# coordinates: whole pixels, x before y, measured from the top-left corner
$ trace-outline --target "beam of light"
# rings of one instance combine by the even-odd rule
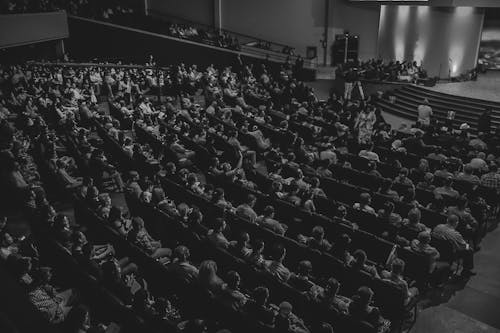
[[[428,6],[417,6],[417,13],[418,35],[413,55],[413,60],[420,64],[424,61],[427,49],[429,28],[429,21],[428,23],[429,15],[429,11],[430,11]]]
[[[394,52],[396,60],[403,61],[405,58],[405,43],[407,27],[410,11],[410,6],[397,6],[396,34],[395,37],[395,48]]]

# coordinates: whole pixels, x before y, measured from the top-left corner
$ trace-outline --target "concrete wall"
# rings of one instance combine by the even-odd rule
[[[484,15],[484,10],[470,7],[452,8],[447,8],[416,6],[381,6],[378,46],[378,54],[382,59],[413,60],[421,62],[430,75],[442,77],[455,76],[475,67]]]
[[[31,14],[16,14],[0,15],[0,48],[11,47],[65,38],[69,36],[66,12],[62,11],[60,12],[41,13]]]

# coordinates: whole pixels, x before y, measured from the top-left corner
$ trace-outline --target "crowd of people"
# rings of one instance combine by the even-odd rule
[[[428,77],[427,73],[423,67],[418,65],[416,61],[408,62],[410,61],[392,61],[386,62],[380,59],[372,59],[365,61],[356,61],[345,64],[342,64],[337,67],[337,75],[341,77],[347,78],[354,75],[360,78],[368,80],[417,83],[420,79],[424,79]]]
[[[296,79],[291,66],[283,66],[278,73],[269,73],[265,65],[218,68],[181,65],[155,71],[139,66],[121,67],[117,65],[73,66],[21,64],[2,68],[0,80],[0,122],[2,188],[9,193],[11,208],[23,209],[32,221],[33,237],[11,237],[3,221],[1,254],[17,281],[25,288],[30,300],[51,324],[78,325],[76,332],[102,330],[121,323],[93,320],[88,314],[88,301],[71,291],[62,291],[51,285],[50,269],[43,265],[46,254],[38,252],[37,245],[50,235],[84,269],[139,316],[164,320],[185,332],[216,331],[225,327],[195,312],[196,319],[184,315],[182,303],[175,294],[157,294],[153,280],[138,260],[132,260],[110,240],[90,245],[95,235],[87,230],[90,217],[75,221],[55,210],[51,201],[53,182],[91,212],[99,225],[106,226],[187,285],[200,287],[226,308],[249,315],[254,321],[277,332],[332,332],[338,322],[332,316],[316,317],[305,304],[346,316],[379,332],[389,331],[392,322],[404,320],[406,314],[395,315],[382,305],[385,296],[365,281],[353,284],[323,267],[324,260],[338,261],[347,276],[364,276],[402,291],[404,305],[412,304],[429,284],[439,285],[451,275],[450,262],[457,272],[463,279],[475,274],[473,258],[490,219],[496,219],[500,176],[498,172],[500,137],[488,127],[478,138],[461,128],[459,138],[434,121],[422,122],[402,132],[391,128],[373,103],[374,95],[357,100],[332,94],[328,101],[320,102],[311,88]],[[393,252],[380,258],[364,244],[352,241],[365,228],[392,247],[429,257],[429,280],[415,286],[406,272],[410,264]],[[168,224],[165,235],[152,228],[151,211],[154,207],[175,225],[190,232],[182,244],[177,236],[184,234]],[[203,240],[218,251],[229,254],[234,260],[216,260],[194,244]],[[305,297],[304,304],[278,295],[284,284]],[[249,273],[241,267],[252,267],[279,284]],[[346,175],[350,172],[374,181],[360,184]],[[444,258],[442,242],[452,247],[452,258]],[[330,232],[334,225],[345,230],[339,234]],[[109,110],[100,102],[104,96],[109,100]],[[126,204],[115,199],[124,192]],[[257,285],[246,274],[256,278]]]

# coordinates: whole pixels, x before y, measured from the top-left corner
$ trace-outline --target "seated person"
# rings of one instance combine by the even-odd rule
[[[478,176],[472,174],[474,170],[471,165],[467,164],[464,167],[463,172],[459,173],[456,177],[457,180],[466,181],[471,183],[472,184],[477,185],[481,182]]]
[[[330,278],[327,282],[323,291],[318,297],[319,301],[323,304],[327,306],[328,308],[332,308],[339,312],[347,314],[349,305],[352,300],[346,297],[337,294],[340,288],[340,283],[334,278]]]
[[[199,274],[198,269],[189,262],[190,252],[186,246],[180,245],[175,248],[173,254],[172,259],[173,257],[172,263],[167,266],[168,271],[174,274],[176,278],[187,284],[191,283],[197,279]]]
[[[418,253],[428,255],[430,260],[429,272],[433,272],[436,266],[436,263],[440,256],[438,250],[430,245],[431,239],[431,233],[428,231],[423,231],[418,234],[417,239],[412,240],[409,247],[412,251]]]
[[[283,236],[288,228],[288,226],[282,223],[281,223],[274,219],[275,214],[275,210],[273,206],[266,206],[264,209],[263,215],[259,216],[256,220],[256,223],[261,225],[266,228],[271,230],[276,233]]]
[[[374,293],[370,288],[364,286],[359,288],[355,295],[352,297],[352,301],[349,305],[349,313],[353,318],[361,321],[365,321],[369,323],[376,328],[380,329],[377,331],[384,331],[382,327],[388,326],[389,324],[385,319],[381,317],[379,309],[371,305],[373,299]]]
[[[414,185],[411,179],[408,178],[408,176],[409,172],[407,168],[401,168],[398,175],[394,180],[394,183],[396,183],[404,185],[410,187],[414,187]]]
[[[365,192],[360,194],[359,203],[355,203],[353,206],[354,209],[360,210],[371,214],[376,215],[374,208],[370,206],[371,202],[371,195]]]
[[[257,214],[255,212],[253,208],[255,205],[257,199],[253,194],[249,194],[247,197],[246,202],[245,202],[237,207],[235,212],[237,216],[238,216],[253,223],[255,223],[257,218]]]
[[[254,289],[252,295],[252,299],[248,300],[244,307],[245,312],[249,314],[252,318],[269,327],[274,327],[275,314],[272,308],[268,304],[269,292],[268,288],[260,286]]]
[[[293,308],[291,304],[287,302],[282,302],[279,306],[279,310],[278,314],[275,319],[275,333],[308,333],[309,331],[302,320],[293,313]]]
[[[319,226],[315,226],[312,230],[312,234],[311,235],[312,237],[307,238],[306,243],[307,246],[313,249],[316,249],[322,251],[329,251],[332,247],[332,246],[329,241],[324,238],[325,234],[323,227]]]
[[[254,265],[258,267],[264,267],[266,261],[264,258],[263,254],[265,246],[264,240],[260,239],[256,239],[252,245],[252,253],[248,256],[247,261]]]
[[[283,282],[287,282],[291,276],[291,272],[283,264],[284,259],[286,255],[286,250],[284,246],[280,244],[276,244],[273,249],[272,253],[271,260],[266,261],[265,265],[265,269],[272,275],[276,277],[279,281]]]
[[[150,236],[144,225],[143,219],[139,217],[134,217],[132,220],[132,229],[127,236],[128,240],[132,242],[140,247],[144,250],[153,258],[164,264],[170,262],[170,257],[172,253],[171,249],[162,247],[161,242],[154,239]]]
[[[245,259],[250,257],[252,253],[252,249],[250,245],[249,244],[250,240],[250,236],[247,232],[243,232],[241,233],[240,233],[236,243],[231,244],[228,249],[231,253],[238,257],[243,258]]]
[[[316,284],[310,281],[310,276],[312,269],[312,265],[310,261],[305,260],[300,262],[297,269],[297,273],[292,275],[288,281],[289,284],[301,292],[308,293]]]
[[[472,247],[465,241],[463,237],[456,229],[459,222],[459,218],[455,215],[449,215],[446,224],[440,224],[436,226],[432,232],[432,238],[440,239],[451,243],[455,251],[457,256],[463,259],[463,267],[462,276],[472,276],[476,274],[473,270],[474,264],[473,257],[474,251]]]
[[[416,232],[417,233],[419,233],[423,231],[429,231],[430,233],[430,229],[420,222],[421,220],[421,214],[420,209],[416,208],[412,208],[408,213],[407,217],[403,221],[403,226],[406,228]]]
[[[209,241],[209,242],[218,247],[220,247],[226,249],[229,247],[230,243],[225,236],[223,232],[226,228],[226,223],[224,219],[220,218],[216,218],[214,222],[214,227],[208,231],[207,237]]]
[[[354,252],[353,257],[354,257],[354,261],[352,261],[350,265],[351,269],[362,271],[364,271],[370,274],[374,277],[379,278],[379,275],[375,266],[369,265],[365,262],[367,262],[367,256],[364,250],[359,249]]]
[[[217,274],[217,265],[215,261],[209,260],[204,260],[200,265],[198,275],[198,281],[202,287],[204,287],[210,291],[215,294],[219,293],[223,289],[224,282]]]
[[[37,310],[40,311],[49,322],[54,324],[63,322],[72,307],[71,304],[74,300],[73,291],[70,289],[63,292],[57,292],[55,288],[51,285],[52,276],[50,268],[46,267],[42,267],[34,272],[34,281],[29,292],[29,298]]]
[[[388,201],[384,203],[384,208],[379,210],[378,213],[379,218],[380,218],[386,221],[390,224],[394,226],[398,227],[401,225],[402,219],[400,215],[396,213],[394,213],[395,206],[393,202],[389,201]]]
[[[449,177],[445,179],[443,186],[439,187],[437,187],[434,191],[434,195],[442,197],[445,196],[455,199],[459,197],[459,192],[457,191],[452,187],[453,183],[453,177]]]
[[[434,191],[436,187],[433,185],[434,181],[434,176],[432,173],[428,172],[424,174],[424,176],[422,181],[418,183],[416,187],[419,189],[431,191]]]
[[[403,260],[397,258],[392,262],[391,267],[391,271],[382,271],[381,275],[384,280],[390,281],[402,289],[404,295],[407,295],[404,303],[407,303],[414,297],[418,294],[418,289],[413,287],[409,288],[408,284],[403,277],[403,275],[405,264]]]
[[[224,304],[234,310],[237,311],[241,310],[247,301],[247,297],[241,292],[239,288],[241,279],[239,274],[235,271],[231,271],[227,273],[226,279],[226,283],[223,288],[218,297],[219,300]]]

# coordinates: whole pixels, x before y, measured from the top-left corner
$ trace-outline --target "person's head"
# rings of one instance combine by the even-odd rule
[[[363,286],[357,290],[356,295],[356,300],[362,305],[368,306],[371,302],[373,298],[374,294],[372,290],[369,287]]]
[[[255,254],[262,254],[264,250],[265,246],[265,244],[263,240],[261,239],[257,239],[253,242],[252,247],[254,255]]]
[[[2,230],[6,227],[7,223],[7,216],[0,216],[0,230]]]
[[[337,217],[342,218],[346,218],[347,214],[347,208],[343,205],[339,205],[337,208]]]
[[[392,262],[391,269],[392,273],[399,276],[403,275],[404,270],[405,266],[405,262],[402,260],[398,258]]]
[[[275,211],[274,207],[269,205],[265,207],[263,212],[265,217],[272,218],[274,217]]]
[[[110,195],[107,193],[100,193],[98,197],[99,203],[102,206],[111,207],[112,201]]]
[[[166,170],[167,174],[175,174],[176,172],[176,166],[173,162],[170,162],[166,163],[165,168],[165,172]]]
[[[72,238],[73,246],[76,247],[80,247],[88,243],[87,239],[84,233],[80,231],[75,231],[74,233],[73,231]]]
[[[215,261],[211,260],[205,260],[200,264],[199,271],[199,277],[201,280],[205,280],[209,281],[213,279],[216,275],[217,271],[217,265]]]
[[[365,192],[360,194],[360,202],[361,206],[366,206],[371,204],[371,195],[369,193]]]
[[[213,191],[212,200],[214,201],[218,201],[224,199],[224,190],[221,188],[217,188]]]
[[[222,232],[224,231],[226,227],[226,223],[224,219],[222,218],[216,218],[214,221],[214,230],[218,232]]]
[[[235,290],[237,290],[239,287],[241,280],[241,278],[239,274],[235,271],[232,271],[228,272],[226,277],[226,281],[228,288]]]
[[[464,173],[467,175],[471,175],[473,171],[473,167],[469,164],[466,164],[464,167]]]
[[[255,204],[257,199],[256,200],[256,196],[252,194],[248,194],[248,195],[246,199],[246,205],[247,203],[250,207],[254,207]]]
[[[314,188],[318,188],[320,184],[320,181],[318,177],[313,177],[312,179],[311,177],[310,183],[313,189]]]
[[[293,309],[292,305],[288,302],[285,301],[279,304],[279,315],[283,317],[289,317],[291,314],[293,310]]]
[[[453,227],[451,228],[456,228],[458,226],[459,220],[458,216],[453,214],[448,216],[447,221],[448,226]]]
[[[312,236],[315,240],[319,241],[323,240],[324,236],[324,230],[322,226],[315,226],[312,230]]]
[[[190,252],[189,250],[186,246],[180,245],[174,249],[173,257],[177,259],[181,262],[187,262],[190,256]]]
[[[97,187],[95,186],[90,186],[87,190],[87,198],[89,199],[96,200],[98,199],[99,191]]]
[[[281,244],[277,244],[273,247],[272,256],[273,260],[281,262],[283,261],[286,255],[286,248]]]
[[[430,232],[426,231],[423,231],[418,234],[417,238],[420,244],[424,245],[429,244],[431,240],[431,236]]]
[[[498,166],[495,164],[491,164],[489,167],[489,172],[492,173],[498,173]]]
[[[267,303],[269,296],[269,289],[263,286],[259,286],[253,290],[253,298],[257,305],[261,306],[265,306]]]
[[[426,172],[429,170],[429,164],[427,159],[421,159],[419,160],[419,164],[418,166],[419,170]]]
[[[412,208],[408,213],[407,217],[410,224],[415,225],[419,223],[421,219],[421,213],[419,209],[417,208]]]
[[[143,229],[145,224],[144,225],[144,220],[140,217],[137,216],[132,218],[132,226],[133,230],[134,230],[138,231]]]
[[[300,276],[309,276],[312,270],[312,265],[310,261],[304,260],[302,261],[300,261],[297,268],[297,274]]]
[[[453,182],[453,178],[452,177],[448,177],[446,178],[445,178],[444,182],[444,186],[447,187],[452,187]]]
[[[434,175],[432,173],[428,172],[424,175],[424,181],[429,184],[432,184],[434,181]]]
[[[400,177],[405,178],[408,176],[409,172],[407,168],[404,167],[400,169],[399,174]]]
[[[332,277],[328,279],[328,280],[325,287],[325,292],[331,297],[332,297],[336,296],[339,290],[340,286],[340,283],[334,278]]]

